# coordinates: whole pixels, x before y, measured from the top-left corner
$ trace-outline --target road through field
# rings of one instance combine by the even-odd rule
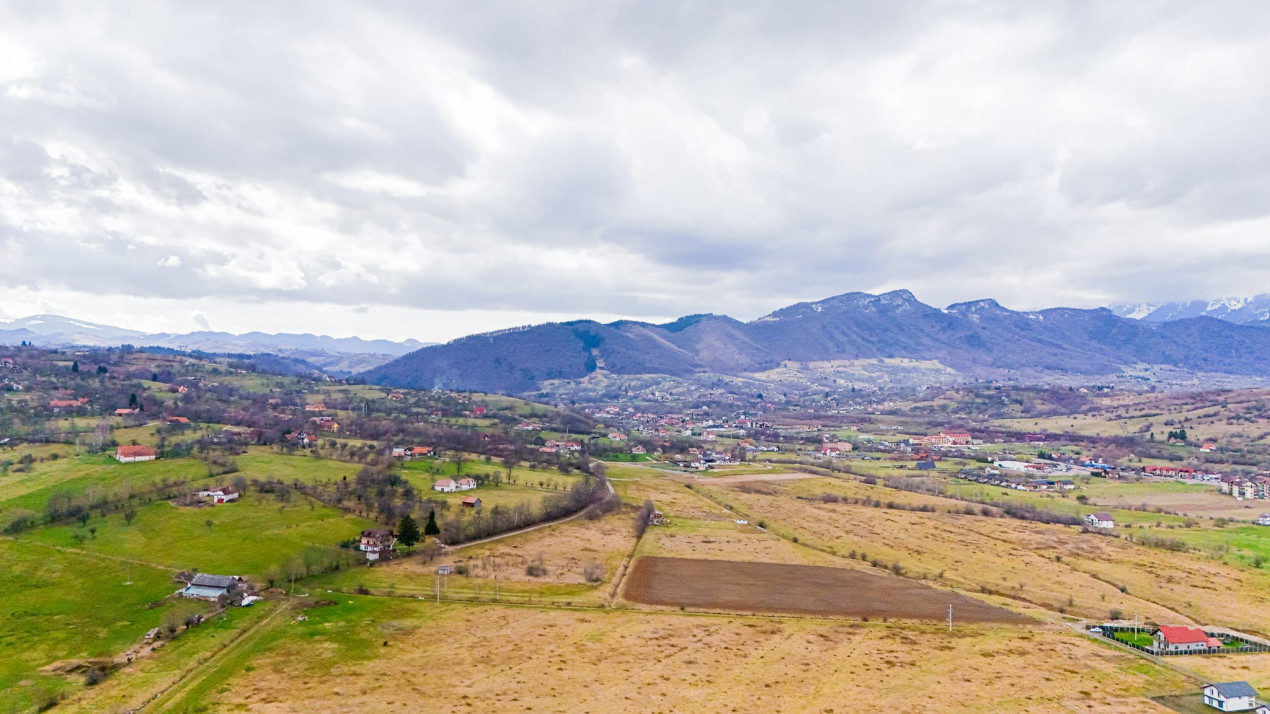
[[[230,660],[233,655],[243,652],[260,641],[275,628],[288,622],[288,618],[279,616],[293,611],[290,602],[281,602],[275,611],[253,626],[243,631],[239,635],[198,665],[186,671],[174,682],[155,694],[149,699],[134,710],[168,711],[188,697],[192,689],[205,682],[216,669]]]

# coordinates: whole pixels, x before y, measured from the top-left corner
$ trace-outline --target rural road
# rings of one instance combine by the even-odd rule
[[[217,650],[201,663],[181,674],[179,678],[133,710],[152,709],[156,711],[162,711],[179,701],[193,687],[204,681],[229,655],[260,639],[271,629],[269,626],[280,614],[292,612],[291,603],[285,601],[280,603],[276,610]]]

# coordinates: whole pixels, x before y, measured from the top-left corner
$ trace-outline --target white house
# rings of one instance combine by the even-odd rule
[[[1208,684],[1203,689],[1203,703],[1218,710],[1228,712],[1253,710],[1257,705],[1256,698],[1258,693],[1246,680],[1233,682]]]
[[[1205,652],[1222,646],[1220,641],[1198,628],[1182,626],[1161,626],[1153,634],[1154,646],[1157,651],[1164,652]]]
[[[473,490],[477,488],[477,482],[471,478],[462,478],[453,483],[455,483],[456,490],[460,491]]]
[[[122,463],[130,463],[155,460],[157,456],[156,450],[147,446],[118,446],[115,458]]]
[[[1115,525],[1113,517],[1109,514],[1105,513],[1094,513],[1086,515],[1085,520],[1086,524],[1094,528],[1109,529],[1113,529]]]
[[[382,553],[393,551],[396,541],[391,531],[384,529],[367,529],[362,531],[359,545],[359,549],[366,554],[367,559],[372,561],[380,559]]]
[[[440,492],[454,492],[459,490],[456,482],[452,479],[438,479],[433,485],[432,490]]]
[[[238,499],[240,494],[234,487],[216,487],[196,492],[198,496],[211,499],[214,504],[218,504],[227,503]]]

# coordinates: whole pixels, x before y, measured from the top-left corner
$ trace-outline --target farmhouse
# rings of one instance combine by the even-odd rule
[[[1089,526],[1094,528],[1109,529],[1113,529],[1115,526],[1113,517],[1109,514],[1105,513],[1092,513],[1085,516],[1085,523]]]
[[[1210,636],[1201,629],[1182,626],[1161,626],[1153,634],[1154,644],[1155,649],[1160,652],[1187,652],[1206,651],[1213,648],[1221,648],[1221,642]]]
[[[119,446],[114,457],[121,463],[130,463],[155,460],[157,456],[155,449],[147,446]]]
[[[194,576],[186,587],[178,592],[182,597],[205,600],[216,600],[223,595],[232,594],[238,587],[242,579],[237,576],[225,576],[200,573]]]
[[[177,416],[171,416],[167,417],[165,421],[169,424],[188,425],[191,423],[189,419],[185,417]]]
[[[340,425],[333,417],[325,416],[312,418],[311,421],[315,423],[318,429],[324,431],[329,431],[334,433],[338,433],[340,429]]]
[[[1256,698],[1257,694],[1256,690],[1246,681],[1207,684],[1203,689],[1203,703],[1208,706],[1226,712],[1250,710],[1257,706]]]
[[[481,508],[482,506],[481,498],[474,496],[463,497],[461,503],[463,507],[476,508]]]
[[[358,549],[365,553],[368,560],[378,560],[382,553],[393,551],[395,539],[390,531],[385,529],[367,529],[362,531]]]
[[[217,487],[196,492],[198,496],[209,499],[215,504],[221,504],[230,502],[238,499],[240,495],[236,488],[230,487]]]
[[[435,482],[432,487],[432,490],[440,492],[454,492],[459,489],[455,480],[446,478],[448,479],[440,479]]]
[[[140,413],[138,409],[128,408],[121,408],[114,410],[113,414],[116,416],[127,416]]]

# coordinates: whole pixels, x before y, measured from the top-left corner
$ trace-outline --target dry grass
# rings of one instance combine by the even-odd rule
[[[262,712],[426,711],[445,712],[647,712],[726,711],[839,712],[869,711],[974,712],[1041,711],[1165,712],[1143,696],[1188,692],[1194,685],[1168,671],[1148,665],[1134,656],[1054,629],[1020,635],[1017,628],[945,630],[929,626],[868,625],[820,620],[784,620],[620,612],[574,612],[488,606],[437,606],[399,601],[382,605],[384,612],[342,621],[338,607],[310,611],[311,622],[295,625],[269,649],[252,658],[253,671],[232,673],[232,687],[223,686],[209,703],[211,709]]]

